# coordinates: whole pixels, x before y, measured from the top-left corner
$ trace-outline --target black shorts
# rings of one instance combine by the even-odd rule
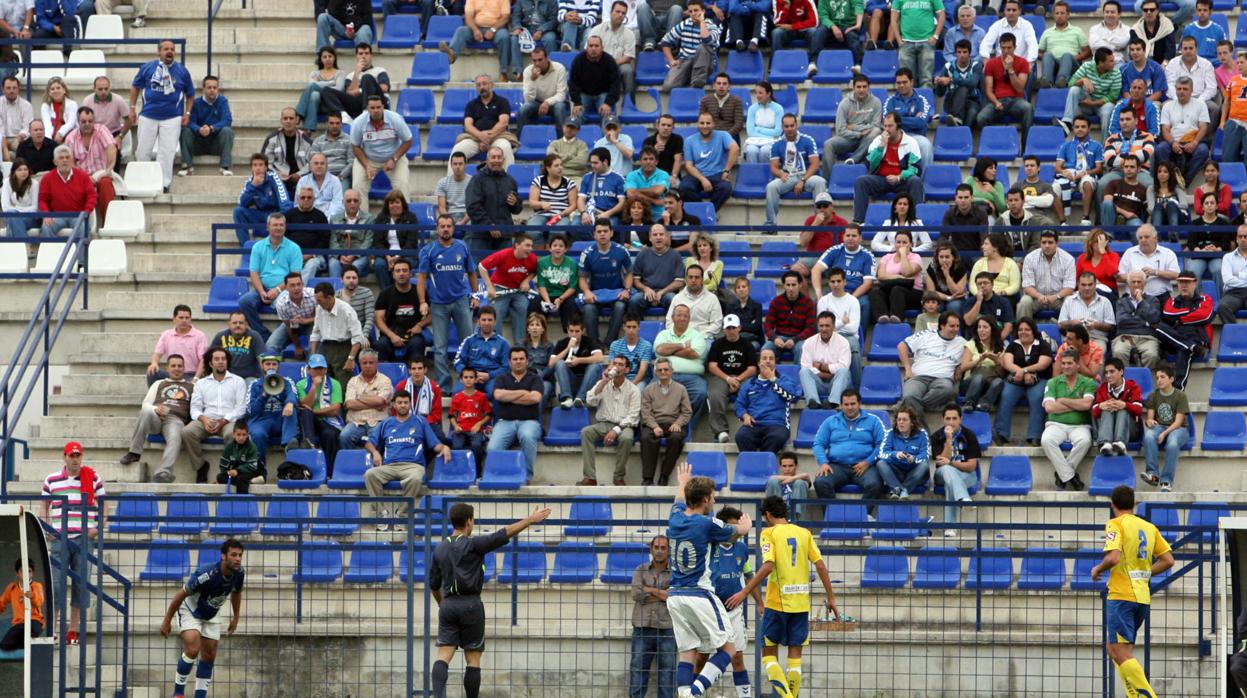
[[[473,651],[480,651],[484,649],[485,641],[485,618],[484,607],[480,597],[475,596],[453,596],[445,597],[440,605],[437,644],[441,646],[451,646]]]

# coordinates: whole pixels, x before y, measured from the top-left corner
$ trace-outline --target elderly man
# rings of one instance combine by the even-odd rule
[[[940,409],[949,402],[955,401],[963,370],[970,362],[970,353],[960,333],[960,319],[955,312],[945,311],[940,315],[938,329],[924,331],[908,337],[897,345],[904,380],[901,403],[910,405],[922,416],[927,409]]]
[[[360,323],[351,305],[336,298],[334,287],[329,282],[321,282],[315,287],[314,296],[316,307],[309,342],[309,353],[321,355],[327,362],[334,378],[344,386],[351,377],[356,365],[357,356],[364,344],[364,337]]]
[[[808,409],[838,409],[842,393],[851,385],[851,349],[847,340],[835,330],[836,318],[832,311],[822,311],[816,318],[817,333],[805,340],[799,353],[800,381]]]
[[[691,326],[689,306],[678,304],[674,304],[671,316],[671,324],[656,336],[654,342],[654,349],[656,357],[666,357],[672,366],[674,380],[684,386],[688,393],[691,407],[696,418],[704,408],[707,391],[707,386],[704,376],[706,370],[705,361],[708,350],[708,340],[703,334]]]
[[[95,115],[93,108],[84,105],[80,107],[77,113],[78,128],[66,135],[64,145],[70,149],[75,165],[89,175],[96,188],[97,198],[95,209],[98,225],[103,228],[109,204],[116,198],[118,182],[122,180],[114,171],[118,156],[117,142],[106,128],[96,128]]]
[[[596,420],[581,430],[581,448],[584,478],[577,484],[581,486],[594,486],[598,484],[596,466],[595,443],[600,439],[606,448],[614,447],[616,451],[613,486],[626,486],[626,469],[634,441],[635,431],[639,424],[641,405],[641,391],[627,376],[630,366],[629,357],[618,355],[611,359],[610,366],[588,393],[587,400],[589,407],[597,407]]]
[[[568,85],[566,68],[559,62],[550,60],[545,46],[536,45],[531,52],[531,65],[523,71],[523,102],[518,113],[518,131],[522,131],[525,125],[541,117],[552,116],[557,130],[561,130],[568,117],[569,110],[567,100]]]
[[[394,415],[385,417],[369,432],[364,444],[372,459],[372,466],[364,474],[365,487],[371,497],[386,497],[385,485],[394,480],[400,480],[402,496],[415,501],[423,494],[426,469],[431,463],[432,453],[441,456],[443,465],[449,464],[452,456],[449,446],[442,443],[427,421],[411,412],[411,395],[405,391],[397,391],[393,399]],[[402,515],[406,512],[387,510],[385,505],[374,505],[374,515],[384,519]],[[383,521],[377,525],[378,531],[388,530],[388,523]]]
[[[1221,275],[1223,282],[1220,302],[1217,308],[1217,314],[1224,326],[1237,321],[1237,312],[1247,304],[1247,225],[1240,225],[1236,232],[1236,248],[1223,256]]]
[[[234,142],[233,119],[228,98],[220,94],[220,81],[216,76],[208,75],[202,81],[203,96],[195,98],[191,109],[189,121],[181,130],[180,141],[182,168],[177,174],[181,176],[194,175],[193,156],[203,154],[219,156],[219,167],[221,176],[232,176],[232,151]]]
[[[1049,379],[1046,385],[1043,406],[1048,416],[1041,439],[1042,448],[1055,469],[1055,484],[1059,489],[1081,491],[1086,487],[1077,474],[1076,469],[1092,446],[1091,419],[1091,409],[1097,388],[1096,381],[1079,373],[1079,358],[1076,351],[1064,351],[1059,358],[1060,374]],[[1068,440],[1072,447],[1068,456],[1061,450],[1061,445]]]
[[[683,287],[673,298],[668,309],[666,323],[668,328],[673,327],[674,308],[684,305],[690,312],[690,326],[710,342],[722,334],[722,325],[723,317],[721,305],[718,296],[712,291],[704,287],[704,269],[699,264],[689,264],[685,270]]]
[[[475,77],[475,86],[478,96],[467,103],[464,113],[464,132],[458,136],[452,152],[462,152],[469,161],[481,152],[497,148],[503,153],[503,170],[514,163],[514,149],[519,145],[516,136],[508,131],[512,109],[508,100],[495,92],[493,80],[488,75],[482,74]],[[451,173],[448,162],[447,174]]]
[[[377,371],[378,355],[375,350],[368,349],[358,352],[359,374],[352,377],[347,383],[344,406],[346,413],[346,425],[341,431],[339,440],[341,448],[347,449],[359,448],[369,432],[387,415],[393,393],[393,385],[389,377]]]
[[[228,440],[233,432],[234,423],[247,413],[247,380],[231,371],[232,357],[230,349],[218,345],[209,350],[206,355],[207,374],[196,380],[190,401],[190,421],[182,428],[180,437],[182,446],[199,483],[206,482],[210,464],[203,456],[202,443],[205,438],[219,437]]]
[[[795,114],[785,114],[782,119],[782,137],[771,145],[769,161],[772,179],[766,186],[766,225],[773,225],[778,212],[780,196],[792,192],[799,196],[808,191],[814,198],[826,190],[826,180],[818,174],[820,170],[820,161],[817,144],[814,138],[799,131]]]
[[[862,412],[859,392],[853,388],[848,388],[841,395],[840,410],[828,417],[818,429],[813,446],[814,457],[820,466],[813,484],[818,498],[829,499],[835,498],[837,490],[849,483],[857,484],[863,491],[863,498],[867,500],[879,499],[886,488],[875,464],[876,456],[883,442],[886,427],[874,414]]]
[[[323,153],[313,153],[310,159],[310,172],[302,177],[298,182],[295,190],[300,191],[306,188],[311,190],[314,195],[313,206],[325,216],[327,224],[336,217],[342,216],[344,208],[344,196],[342,184],[337,176],[329,172],[328,159]]]
[[[763,349],[758,356],[756,375],[744,380],[736,392],[735,413],[740,424],[735,435],[735,441],[740,452],[755,451],[779,453],[791,437],[791,408],[800,397],[799,387],[790,379],[779,375],[776,371],[776,355],[773,349]],[[711,418],[716,418],[717,412],[712,406]]]
[[[1214,306],[1212,296],[1201,293],[1195,273],[1184,271],[1178,275],[1177,292],[1163,303],[1161,323],[1156,330],[1162,349],[1167,353],[1176,354],[1174,381],[1179,390],[1185,390],[1192,360],[1207,353],[1210,347],[1208,328],[1212,321]]]
[[[67,146],[61,145],[56,147],[54,156],[56,168],[40,180],[39,195],[39,211],[47,213],[76,212],[91,214],[96,209],[97,193],[91,175],[75,166],[71,149]],[[40,235],[44,237],[57,237],[61,229],[73,227],[76,218],[44,215]]]
[[[413,141],[413,134],[403,118],[395,112],[385,109],[383,97],[376,95],[367,98],[367,113],[356,118],[352,124],[351,141],[355,158],[352,171],[352,185],[364,193],[370,191],[374,180],[378,174],[384,172],[390,181],[391,189],[406,193],[408,182],[408,169],[405,156]]]
[[[1023,262],[1022,283],[1023,296],[1018,303],[1016,318],[1033,318],[1038,310],[1060,310],[1067,297],[1074,293],[1076,280],[1075,260],[1069,253],[1059,247],[1055,231],[1045,229],[1040,235],[1040,248],[1027,254]]]
[[[538,374],[528,370],[527,350],[518,346],[509,348],[509,369],[495,378],[492,394],[495,405],[495,421],[488,445],[488,451],[511,450],[517,443],[523,454],[527,472],[527,482],[532,483],[537,457],[537,448],[542,435],[540,408],[543,392],[542,381]]]
[[[643,390],[641,396],[640,431],[643,486],[665,486],[682,451],[693,412],[687,390],[673,379],[674,373],[672,362],[667,356],[661,356],[655,360],[655,380]],[[666,443],[661,470],[657,470],[660,444],[665,437]],[[655,482],[655,470],[659,475]]]
[[[158,49],[158,59],[145,63],[137,72],[132,82],[129,97],[130,113],[138,113],[138,141],[136,155],[137,161],[151,161],[154,155],[162,170],[164,189],[168,192],[173,176],[173,161],[178,148],[181,129],[189,124],[194,90],[193,81],[187,68],[174,60],[176,47],[172,40],[160,41]],[[136,112],[136,106],[140,93],[144,97],[142,110]]]
[[[190,407],[193,384],[185,377],[185,363],[182,356],[174,354],[165,361],[168,378],[153,382],[142,401],[139,417],[133,433],[128,452],[121,457],[120,465],[129,465],[139,460],[150,434],[161,433],[165,440],[165,447],[159,465],[151,477],[154,482],[166,483],[173,481],[173,467],[180,455],[182,430],[191,418]]]
[[[727,416],[731,397],[739,394],[743,385],[757,373],[757,353],[752,343],[741,337],[741,321],[737,315],[727,315],[722,322],[724,336],[713,341],[707,356],[707,396],[711,430],[721,444],[729,441]]]
[[[1133,270],[1126,276],[1125,291],[1116,302],[1115,313],[1117,333],[1112,343],[1112,354],[1132,366],[1156,367],[1160,359],[1160,349],[1155,330],[1161,319],[1161,301],[1156,297],[1145,294],[1146,275],[1140,270]]]
[[[276,173],[285,185],[288,193],[293,194],[295,186],[301,177],[309,171],[312,142],[299,128],[300,123],[293,107],[287,107],[281,110],[280,127],[266,138],[260,151],[268,157],[270,169]]]
[[[1090,271],[1079,274],[1077,294],[1068,298],[1062,305],[1058,321],[1060,329],[1064,332],[1074,327],[1080,326],[1087,330],[1091,340],[1107,354],[1109,334],[1117,327],[1112,301],[1098,293],[1096,277]]]
[[[697,132],[684,140],[684,174],[678,189],[684,200],[696,202],[709,199],[717,210],[722,208],[732,193],[731,173],[738,161],[741,148],[727,132],[714,129],[713,118],[708,112],[702,112],[698,117]]]
[[[1146,280],[1144,292],[1158,301],[1162,306],[1172,291],[1171,284],[1178,278],[1180,267],[1176,254],[1168,248],[1158,245],[1158,236],[1156,228],[1150,224],[1145,223],[1136,229],[1137,244],[1127,249],[1120,257],[1117,277],[1120,284],[1125,283],[1130,273],[1137,270],[1143,273]]]
[[[485,167],[479,169],[469,182],[465,193],[467,214],[474,225],[513,225],[513,216],[522,212],[523,201],[518,197],[518,185],[506,170],[508,148],[493,146],[488,149]],[[474,252],[485,253],[503,248],[505,242],[500,230],[470,232],[465,237],[465,241]]]

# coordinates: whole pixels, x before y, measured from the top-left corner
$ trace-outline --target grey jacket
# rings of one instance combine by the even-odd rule
[[[376,231],[370,230],[335,230],[331,231],[331,246],[335,249],[367,249],[372,247]],[[355,225],[371,225],[374,221],[374,216],[361,210]],[[338,213],[329,219],[330,225],[346,225],[346,213]]]
[[[850,94],[839,105],[837,110],[834,135],[845,135],[851,132],[857,135],[863,135],[871,128],[881,127],[882,115],[882,105],[878,98],[871,94],[867,96],[866,100],[859,102]]]
[[[1143,299],[1136,304],[1127,292],[1118,299],[1115,309],[1117,335],[1126,335],[1155,336],[1154,328],[1161,318],[1161,311],[1157,297],[1144,295]]]
[[[270,169],[275,170],[284,180],[292,174],[286,159],[286,141],[279,128],[265,140],[261,151],[269,158]],[[310,173],[309,165],[312,152],[312,142],[300,132],[295,138],[296,152],[296,161],[299,176]]]

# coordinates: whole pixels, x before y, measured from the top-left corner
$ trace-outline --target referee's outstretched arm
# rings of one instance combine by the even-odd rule
[[[532,514],[509,525],[505,528],[508,538],[513,538],[531,525],[542,522],[550,516],[551,512],[551,508],[537,508]]]

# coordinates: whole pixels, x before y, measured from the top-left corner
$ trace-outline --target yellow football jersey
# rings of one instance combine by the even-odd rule
[[[1105,532],[1104,551],[1117,550],[1121,552],[1120,560],[1111,570],[1108,583],[1108,599],[1150,604],[1150,589],[1151,567],[1155,558],[1169,552],[1171,548],[1153,524],[1132,514],[1125,514],[1107,522]]]
[[[808,612],[810,608],[809,590],[810,586],[810,564],[821,561],[821,555],[808,529],[789,523],[764,529],[761,534],[761,546],[763,561],[772,563],[774,567],[768,578],[765,605],[769,609],[785,612]]]

